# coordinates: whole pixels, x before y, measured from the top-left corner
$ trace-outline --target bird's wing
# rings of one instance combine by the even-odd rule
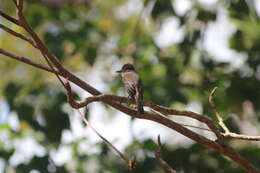
[[[129,96],[133,98],[136,92],[137,87],[136,89],[137,85],[138,86],[139,79],[138,75],[134,72],[127,72],[122,75],[124,84],[127,91],[129,95]]]

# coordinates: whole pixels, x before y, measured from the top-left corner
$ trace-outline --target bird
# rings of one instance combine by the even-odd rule
[[[121,75],[124,86],[125,89],[128,94],[128,97],[133,100],[134,100],[137,106],[137,111],[142,114],[144,113],[144,110],[142,105],[141,102],[143,99],[143,87],[142,82],[140,78],[133,65],[128,63],[122,66],[121,70],[117,71],[115,71]]]

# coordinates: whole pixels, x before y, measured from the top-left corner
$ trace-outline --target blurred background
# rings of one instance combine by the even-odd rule
[[[108,0],[25,0],[25,15],[29,23],[45,42],[49,48],[69,70],[102,92],[125,96],[120,77],[115,72],[125,63],[134,63],[144,83],[144,99],[161,105],[183,110],[191,110],[215,119],[208,103],[208,96],[213,87],[219,87],[215,97],[217,107],[231,131],[251,135],[260,135],[260,103],[260,0]],[[84,126],[79,117],[66,102],[65,92],[54,75],[0,55],[0,173],[37,173],[41,172],[60,173],[119,173],[128,172],[127,165],[90,130]],[[156,139],[160,133],[163,146],[162,157],[178,171],[188,173],[217,172],[239,173],[244,171],[240,166],[222,155],[202,147],[178,133],[150,121],[133,119],[101,103],[93,103],[83,110],[86,116],[95,128],[130,158],[137,160],[137,168],[132,172],[141,173],[163,173],[162,169],[153,154],[157,148]],[[0,31],[0,47],[18,55],[28,57],[37,62],[46,64],[40,53],[28,44],[1,30]],[[260,168],[260,156],[259,142],[228,140],[226,141],[251,163]],[[0,0],[0,9],[10,15],[15,16],[15,9],[11,0]],[[16,31],[27,35],[24,30],[0,17],[0,23],[5,25]],[[90,95],[72,84],[73,91],[79,100]],[[187,123],[202,127],[199,122],[172,116],[175,121]],[[212,133],[199,130],[194,131],[214,140]]]

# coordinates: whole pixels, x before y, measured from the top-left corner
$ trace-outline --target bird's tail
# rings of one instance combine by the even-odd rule
[[[144,113],[144,110],[142,105],[139,105],[138,108],[138,112],[142,114]]]
[[[141,103],[142,97],[140,92],[137,92],[136,97],[137,95],[136,99],[137,111],[142,114],[144,113],[144,111],[143,107]]]

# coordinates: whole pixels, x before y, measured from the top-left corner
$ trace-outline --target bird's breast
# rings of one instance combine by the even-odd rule
[[[126,83],[134,85],[137,85],[139,80],[139,78],[137,74],[138,73],[132,72],[126,72],[122,74],[123,82]]]

